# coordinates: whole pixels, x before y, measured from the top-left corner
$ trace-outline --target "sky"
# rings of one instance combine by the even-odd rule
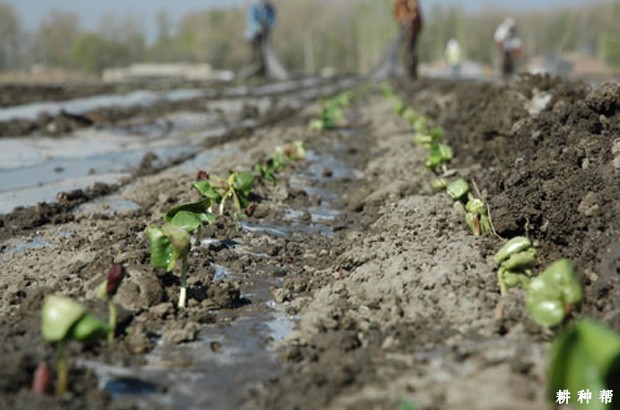
[[[0,2],[7,2],[13,5],[19,14],[25,27],[30,30],[37,27],[42,18],[52,9],[71,11],[78,14],[84,28],[92,27],[96,29],[102,17],[107,14],[123,14],[130,13],[141,18],[146,26],[148,32],[154,25],[155,17],[161,9],[167,11],[174,21],[195,10],[202,10],[215,7],[228,7],[242,5],[249,0],[105,0],[101,1],[81,0],[0,0]],[[460,5],[471,11],[475,11],[485,7],[491,7],[495,9],[510,8],[524,10],[533,10],[546,9],[561,6],[567,6],[594,3],[599,0],[460,0],[421,0],[422,8],[431,7],[436,4],[453,4]]]

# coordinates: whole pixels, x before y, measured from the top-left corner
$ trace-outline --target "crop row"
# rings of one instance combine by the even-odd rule
[[[291,163],[305,158],[305,146],[300,140],[277,148],[270,158],[254,165],[252,172],[242,171],[231,171],[227,177],[219,177],[200,170],[191,187],[199,198],[193,202],[183,203],[170,208],[164,215],[161,225],[151,225],[145,230],[150,242],[150,261],[153,266],[169,272],[178,270],[180,278],[178,310],[186,309],[187,293],[187,279],[192,243],[200,245],[205,226],[213,223],[219,217],[231,218],[239,229],[240,219],[252,215],[257,205],[252,200],[255,180],[260,179],[275,184],[280,173]],[[123,265],[113,265],[97,292],[98,296],[107,302],[109,310],[108,321],[101,320],[79,303],[67,297],[49,294],[44,301],[41,314],[41,330],[44,341],[54,345],[56,352],[56,396],[62,396],[67,392],[69,367],[66,355],[67,344],[73,341],[85,344],[92,344],[106,338],[112,343],[117,332],[116,309],[113,299],[125,275]],[[34,373],[33,392],[45,393],[51,380],[51,375],[46,364],[42,362]]]
[[[590,319],[579,316],[578,309],[583,300],[584,290],[581,276],[572,262],[566,259],[555,261],[536,276],[537,252],[529,238],[518,236],[506,241],[496,253],[494,259],[498,267],[497,276],[499,290],[502,298],[513,288],[521,288],[525,293],[525,307],[531,318],[555,334],[555,340],[552,347],[549,376],[551,401],[556,402],[556,392],[565,389],[576,392],[587,389],[598,393],[615,385],[620,375],[620,336],[612,330]],[[434,176],[431,185],[434,190],[445,190],[454,201],[456,208],[465,215],[465,221],[475,236],[495,234],[490,213],[475,183],[456,177],[456,172],[449,168],[454,156],[452,148],[443,142],[445,131],[439,127],[431,127],[429,118],[408,107],[388,84],[384,83],[382,88],[384,96],[391,104],[395,113],[412,126],[414,134],[413,143],[427,149],[426,168]],[[609,409],[611,404],[593,401],[589,409]]]

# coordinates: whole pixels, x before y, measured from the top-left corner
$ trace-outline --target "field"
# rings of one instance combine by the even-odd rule
[[[511,85],[427,79],[411,84],[395,80],[390,86],[405,103],[445,130],[444,140],[455,153],[448,172],[474,184],[489,210],[496,235],[474,236],[450,196],[432,189],[433,174],[426,169],[427,150],[413,144],[413,127],[397,115],[377,84],[355,78],[293,81],[284,86],[212,87],[178,100],[169,96],[148,105],[106,106],[78,113],[59,110],[51,115],[0,121],[0,141],[20,148],[18,158],[27,158],[31,141],[44,140],[80,149],[111,134],[120,141],[118,150],[105,154],[118,159],[125,150],[134,149],[139,157],[107,173],[103,183],[46,197],[41,187],[66,187],[67,180],[94,181],[101,172],[77,172],[78,167],[54,163],[55,171],[25,172],[19,163],[10,168],[0,163],[0,201],[31,201],[0,216],[0,409],[248,408],[258,409],[552,409],[548,377],[550,349],[559,329],[541,327],[527,314],[522,288],[500,295],[494,256],[506,238],[528,236],[538,252],[537,272],[561,257],[573,260],[584,282],[585,300],[571,315],[592,318],[618,332],[620,323],[620,84],[591,85],[525,75]],[[249,199],[256,204],[255,212],[236,223],[224,216],[205,227],[202,240],[190,253],[187,310],[177,309],[180,277],[150,265],[150,245],[145,231],[150,224],[160,224],[169,208],[201,197],[191,186],[201,169],[212,175],[227,175],[230,170],[252,171],[255,164],[266,160],[278,146],[303,140],[307,155],[282,169],[275,184],[258,178]],[[102,317],[107,317],[106,303],[94,297],[112,262],[124,264],[126,276],[114,299],[120,310],[116,342],[84,346],[69,344],[70,392],[62,398],[29,392],[33,373],[41,360],[53,367],[55,350],[40,337],[40,314],[45,295],[58,293],[78,300]],[[307,124],[321,113],[316,98],[334,95],[353,88],[356,96],[334,130],[310,130]],[[132,90],[107,89],[34,91],[7,93],[3,106]],[[6,183],[11,175],[35,175],[34,187]]]

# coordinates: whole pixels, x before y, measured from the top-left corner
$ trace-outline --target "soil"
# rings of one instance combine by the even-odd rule
[[[412,403],[419,409],[549,409],[546,390],[548,349],[554,334],[537,326],[525,313],[522,292],[515,290],[502,300],[503,316],[497,316],[500,299],[493,256],[503,242],[495,236],[474,238],[448,196],[430,190],[430,174],[424,170],[425,151],[412,145],[412,130],[395,115],[377,87],[371,87],[348,111],[347,122],[338,130],[319,133],[307,130],[308,120],[318,112],[314,105],[268,118],[259,126],[202,148],[216,159],[189,171],[180,163],[138,174],[125,184],[65,198],[63,202],[18,210],[0,219],[0,408],[208,408],[309,409],[407,408]],[[446,129],[446,142],[455,149],[454,172],[474,180],[490,206],[496,231],[505,238],[524,233],[535,241],[542,267],[561,256],[573,259],[584,276],[587,297],[580,311],[620,331],[619,287],[620,259],[620,85],[607,83],[592,91],[588,86],[541,77],[523,77],[511,86],[423,79],[415,84],[393,83],[408,103]],[[185,312],[175,308],[180,284],[175,272],[167,274],[149,266],[149,243],[143,231],[173,205],[197,198],[189,188],[199,169],[222,175],[232,168],[248,170],[280,144],[300,139],[307,143],[308,157],[284,170],[277,184],[259,183],[255,190],[256,212],[238,227],[223,217],[208,228],[201,246],[195,246],[191,253],[189,307]],[[28,392],[33,371],[41,360],[53,365],[53,349],[40,341],[38,316],[44,295],[55,292],[76,298],[105,318],[105,303],[93,301],[94,291],[112,262],[124,264],[128,275],[115,299],[121,311],[116,343],[91,346],[71,345],[71,394],[61,400]],[[101,365],[126,371],[158,393],[121,395],[102,387]],[[118,212],[81,212],[75,207],[96,197],[120,197],[138,204],[140,209]],[[276,337],[260,324],[277,317],[292,321],[295,330]],[[147,371],[162,367],[181,380],[148,378]],[[237,343],[246,340],[253,361],[240,357]],[[183,393],[182,383],[192,387],[192,394]],[[204,357],[219,357],[213,366]],[[220,360],[232,357],[238,366]],[[167,357],[162,349],[176,349]]]

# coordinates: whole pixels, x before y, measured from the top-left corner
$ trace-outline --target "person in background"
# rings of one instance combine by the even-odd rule
[[[462,61],[462,54],[460,46],[456,39],[450,39],[447,44],[445,53],[448,64],[449,63],[451,71],[451,78],[456,79],[460,78],[460,73]]]
[[[276,10],[272,3],[268,0],[254,0],[250,5],[247,17],[247,25],[245,34],[246,40],[250,43],[252,51],[252,56],[254,63],[254,70],[253,75],[266,76],[267,72],[266,50],[268,46],[269,39],[272,31],[276,24],[277,20],[277,15]]]
[[[513,18],[507,18],[499,25],[495,33],[494,38],[499,56],[499,61],[502,78],[505,80],[509,80],[514,74],[516,70],[518,59],[520,58],[522,50],[522,43],[516,23]]]
[[[423,25],[422,15],[420,10],[419,1],[415,0],[394,0],[394,15],[397,22],[401,27],[403,37],[405,44],[405,62],[407,73],[410,79],[416,80],[418,76],[417,39]]]

